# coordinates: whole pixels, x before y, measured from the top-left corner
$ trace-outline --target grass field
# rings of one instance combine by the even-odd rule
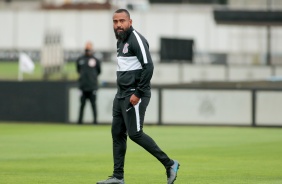
[[[152,136],[162,149],[171,157],[178,160],[182,164],[175,184],[282,184],[282,129],[268,128],[228,127],[160,126],[145,126],[145,132]],[[96,126],[86,125],[82,126],[62,124],[47,124],[9,123],[1,122],[0,127],[0,183],[7,184],[89,184],[104,179],[112,173],[112,157],[110,125]],[[159,162],[140,147],[129,140],[125,168],[125,180],[127,184],[166,184],[166,177],[164,168]]]
[[[18,62],[8,62],[1,61],[0,64],[0,80],[17,80],[18,78]],[[35,62],[35,69],[33,73],[31,74],[24,73],[23,76],[24,80],[42,80],[43,78],[43,72],[42,68],[39,63],[40,62]],[[78,77],[75,66],[75,63],[66,63],[66,65],[64,67],[64,72],[67,76],[67,79],[70,80],[76,80]],[[55,74],[50,77],[50,80],[57,80],[63,77],[62,76],[61,74]]]

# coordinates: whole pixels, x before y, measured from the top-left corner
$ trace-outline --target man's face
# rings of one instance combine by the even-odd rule
[[[126,31],[130,28],[132,24],[132,20],[129,17],[125,12],[120,12],[122,13],[115,13],[113,16],[113,26],[115,34],[117,39],[122,40],[126,37],[127,32]]]
[[[85,55],[90,56],[93,54],[93,46],[91,42],[87,42],[85,46]]]

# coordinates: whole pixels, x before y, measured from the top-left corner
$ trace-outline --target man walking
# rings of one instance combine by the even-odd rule
[[[143,132],[143,127],[145,112],[150,100],[151,92],[150,81],[152,77],[154,68],[149,51],[149,46],[146,39],[132,27],[132,21],[129,12],[125,9],[118,9],[113,16],[113,26],[116,38],[117,38],[117,83],[118,89],[113,104],[112,136],[113,144],[114,170],[112,176],[106,180],[97,182],[97,184],[124,184],[124,165],[126,149],[127,134],[132,141],[133,141],[144,148],[146,150],[163,164],[167,173],[167,183],[171,184],[175,181],[179,167],[178,161],[170,159],[158,146],[152,138]]]

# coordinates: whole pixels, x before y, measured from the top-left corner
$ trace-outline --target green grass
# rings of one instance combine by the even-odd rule
[[[181,165],[176,183],[182,184],[282,184],[282,129],[270,128],[228,127],[162,126],[145,126],[145,132],[153,137],[160,147],[172,158],[179,160]],[[105,178],[112,173],[112,148],[110,126],[94,126],[88,125],[82,126],[63,124],[47,124],[7,123],[1,122],[0,127],[0,183],[8,184],[89,184]],[[136,144],[129,140],[125,168],[125,179],[127,184],[162,184],[166,183],[165,169],[158,161]]]
[[[18,80],[18,62],[5,62],[1,61],[0,64],[0,80]],[[32,74],[24,73],[23,74],[23,80],[42,80],[43,78],[43,70],[39,62],[35,62],[35,69],[33,73]],[[64,67],[63,71],[66,76],[68,80],[76,80],[78,77],[75,66],[75,63],[71,62],[73,63],[66,63]],[[54,74],[50,76],[50,80],[58,80],[62,78],[62,74]]]

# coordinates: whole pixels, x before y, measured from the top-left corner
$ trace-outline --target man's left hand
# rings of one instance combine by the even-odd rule
[[[133,105],[135,105],[139,102],[140,98],[139,98],[135,95],[133,94],[130,98],[130,103]]]

